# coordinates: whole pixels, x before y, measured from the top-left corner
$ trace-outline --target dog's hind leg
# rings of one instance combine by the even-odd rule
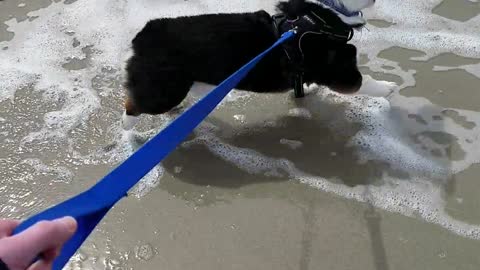
[[[125,110],[122,117],[122,126],[124,130],[131,130],[135,125],[138,122],[140,113],[136,110],[134,105],[131,99],[127,98],[125,102]]]

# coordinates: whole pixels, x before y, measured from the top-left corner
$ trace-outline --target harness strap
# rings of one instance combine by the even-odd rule
[[[296,42],[293,41],[293,44],[288,44],[286,43],[282,44],[283,51],[284,51],[289,63],[290,67],[292,70],[293,75],[291,79],[293,83],[294,93],[296,98],[300,98],[304,97],[303,78],[304,75],[303,70],[303,57],[298,56],[298,50],[294,49]],[[296,31],[297,27],[293,25],[294,20],[288,20],[284,14],[278,14],[272,16],[273,26],[275,35],[278,37],[285,31]],[[285,27],[284,24],[289,24]]]
[[[282,45],[284,51],[286,55],[293,74],[292,79],[291,77],[296,98],[304,97],[304,90],[303,86],[304,80],[304,54],[301,46],[302,38],[308,34],[313,34],[324,35],[328,38],[341,42],[348,42],[353,38],[354,30],[349,26],[343,25],[334,22],[331,26],[331,16],[337,16],[334,14],[329,14],[329,16],[320,16],[312,10],[311,12],[295,19],[290,19],[284,14],[277,14],[272,16],[273,29],[276,36],[278,37],[283,33],[289,31],[293,31],[297,32],[297,36],[294,41],[287,42]]]
[[[61,270],[101,220],[114,205],[127,194],[129,190],[170,153],[210,114],[223,99],[256,65],[263,57],[275,48],[295,35],[295,31],[288,31],[282,35],[278,41],[265,51],[252,60],[220,84],[207,95],[195,104],[144,145],[131,156],[90,189],[68,200],[42,212],[26,220],[14,230],[14,234],[20,233],[41,220],[52,220],[66,216],[73,216],[78,221],[78,229],[74,236],[65,244],[60,255],[54,262],[53,270]]]

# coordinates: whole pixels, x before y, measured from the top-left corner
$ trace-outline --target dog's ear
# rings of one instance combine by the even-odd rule
[[[277,5],[277,9],[283,13],[287,15],[287,17],[292,18],[294,18],[302,14],[302,13],[305,8],[305,0],[290,0],[287,2],[281,2]]]

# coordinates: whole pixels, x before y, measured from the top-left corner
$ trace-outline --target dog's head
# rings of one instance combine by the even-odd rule
[[[315,83],[321,85],[325,85],[335,91],[346,94],[356,93],[362,85],[362,76],[358,69],[357,62],[357,50],[355,46],[351,44],[330,44],[322,41],[323,44],[316,43],[312,40],[317,38],[317,43],[319,38],[315,36],[305,36],[303,49],[305,57],[304,60],[304,74],[305,82],[310,83]]]
[[[303,54],[303,58],[304,78],[306,83],[315,83],[328,86],[335,91],[343,93],[354,93],[360,89],[362,82],[362,77],[357,65],[357,50],[355,46],[347,43],[348,39],[343,39],[334,38],[335,30],[337,28],[342,31],[350,30],[363,25],[360,23],[350,23],[325,3],[341,5],[345,12],[352,12],[349,14],[356,14],[362,9],[374,3],[375,0],[289,0],[291,1],[279,3],[278,8],[291,19],[300,18],[305,15],[310,15],[317,16],[334,30],[331,34],[327,33],[299,33],[300,37],[298,41],[299,48]]]

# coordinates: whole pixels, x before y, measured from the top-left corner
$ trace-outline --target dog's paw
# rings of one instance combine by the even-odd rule
[[[360,89],[356,94],[363,95],[373,96],[378,97],[384,97],[388,96],[394,91],[397,86],[397,84],[393,82],[385,81],[378,81],[374,79],[370,76],[369,75],[365,75],[363,79],[363,83]]]
[[[182,105],[178,105],[180,106],[177,106],[173,108],[169,111],[168,110],[167,114],[172,115],[174,115],[182,113],[184,109],[184,106]]]
[[[131,130],[135,125],[138,121],[138,116],[135,116],[127,115],[126,112],[124,112],[122,118],[122,128],[125,130]]]

